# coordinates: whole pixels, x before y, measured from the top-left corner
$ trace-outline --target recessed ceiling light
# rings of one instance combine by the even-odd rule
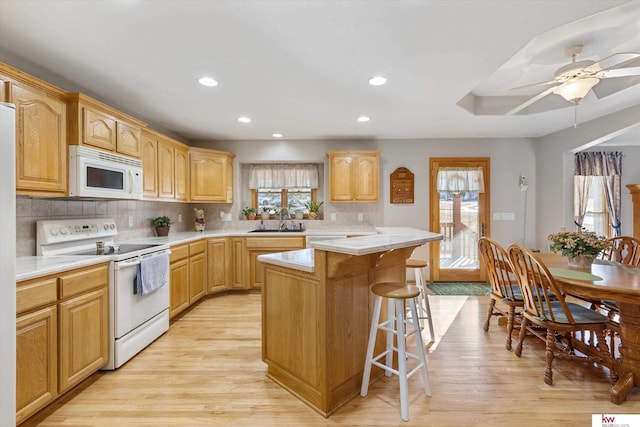
[[[248,117],[244,116],[239,116],[241,117],[238,117],[237,121],[243,123],[250,123],[251,121],[252,120]]]
[[[375,76],[370,79],[369,80],[369,84],[375,86],[380,86],[386,84],[387,80],[385,77],[381,76]]]
[[[370,118],[366,116],[361,116],[357,118],[357,121],[360,122],[366,122],[370,121]]]
[[[282,138],[283,136],[283,134],[279,133],[274,133],[273,132],[272,137],[277,138]]]
[[[205,86],[212,87],[217,86],[218,84],[218,82],[214,79],[210,77],[201,77],[198,81],[200,82],[199,83]]]

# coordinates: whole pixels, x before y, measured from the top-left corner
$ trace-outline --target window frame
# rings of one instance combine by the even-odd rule
[[[251,206],[259,210],[258,201],[258,197],[259,189],[250,189],[251,193]],[[288,189],[280,189],[281,196],[281,200],[284,201],[286,200],[288,203],[288,193],[289,193]],[[311,190],[311,200],[317,200],[317,189],[313,188]],[[258,216],[256,219],[257,220],[261,219]]]

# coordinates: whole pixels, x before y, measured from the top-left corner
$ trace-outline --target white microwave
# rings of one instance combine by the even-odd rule
[[[140,160],[91,148],[72,144],[69,148],[69,196],[74,197],[121,199],[142,199],[142,181],[143,177],[142,164]]]

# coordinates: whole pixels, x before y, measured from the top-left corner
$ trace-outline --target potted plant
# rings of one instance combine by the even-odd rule
[[[270,218],[270,216],[269,207],[265,207],[267,206],[263,207],[263,212],[262,210],[261,218],[264,220],[269,220]]]
[[[254,220],[256,217],[256,208],[252,207],[245,207],[242,211],[243,215],[245,216],[247,220]]]
[[[168,236],[170,230],[171,220],[168,216],[160,216],[152,219],[152,224],[155,228],[158,237],[164,236]]]
[[[319,210],[322,205],[325,202],[319,202],[312,200],[306,204],[305,205],[309,212],[309,219],[317,219]]]
[[[557,233],[550,234],[547,239],[552,242],[549,247],[552,252],[558,252],[567,257],[569,266],[580,268],[590,268],[594,260],[601,251],[609,248],[611,244],[606,237],[596,235],[596,233],[588,231],[584,228],[576,232],[568,232],[563,229]]]

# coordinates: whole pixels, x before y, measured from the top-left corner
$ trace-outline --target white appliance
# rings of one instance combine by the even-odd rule
[[[12,104],[0,103],[0,224],[0,273],[0,326],[0,345],[2,349],[0,353],[0,426],[13,426],[16,422],[16,330],[15,326],[16,312],[16,294],[15,290],[16,262],[16,186],[15,175],[16,155],[15,148],[16,142],[15,138],[16,134],[15,106]]]
[[[73,197],[92,198],[137,199],[142,199],[142,178],[142,164],[140,160],[79,145],[70,145],[69,150],[69,195]]]
[[[151,293],[140,295],[135,293],[133,285],[141,259],[170,252],[168,244],[116,244],[113,239],[117,236],[117,228],[114,220],[110,218],[96,218],[92,219],[48,220],[37,222],[37,247],[41,256],[71,255],[86,256],[109,256],[109,312],[110,353],[109,362],[102,369],[110,370],[117,369],[169,329],[169,303],[170,297],[168,265],[168,256],[166,261],[167,279],[165,284]]]

